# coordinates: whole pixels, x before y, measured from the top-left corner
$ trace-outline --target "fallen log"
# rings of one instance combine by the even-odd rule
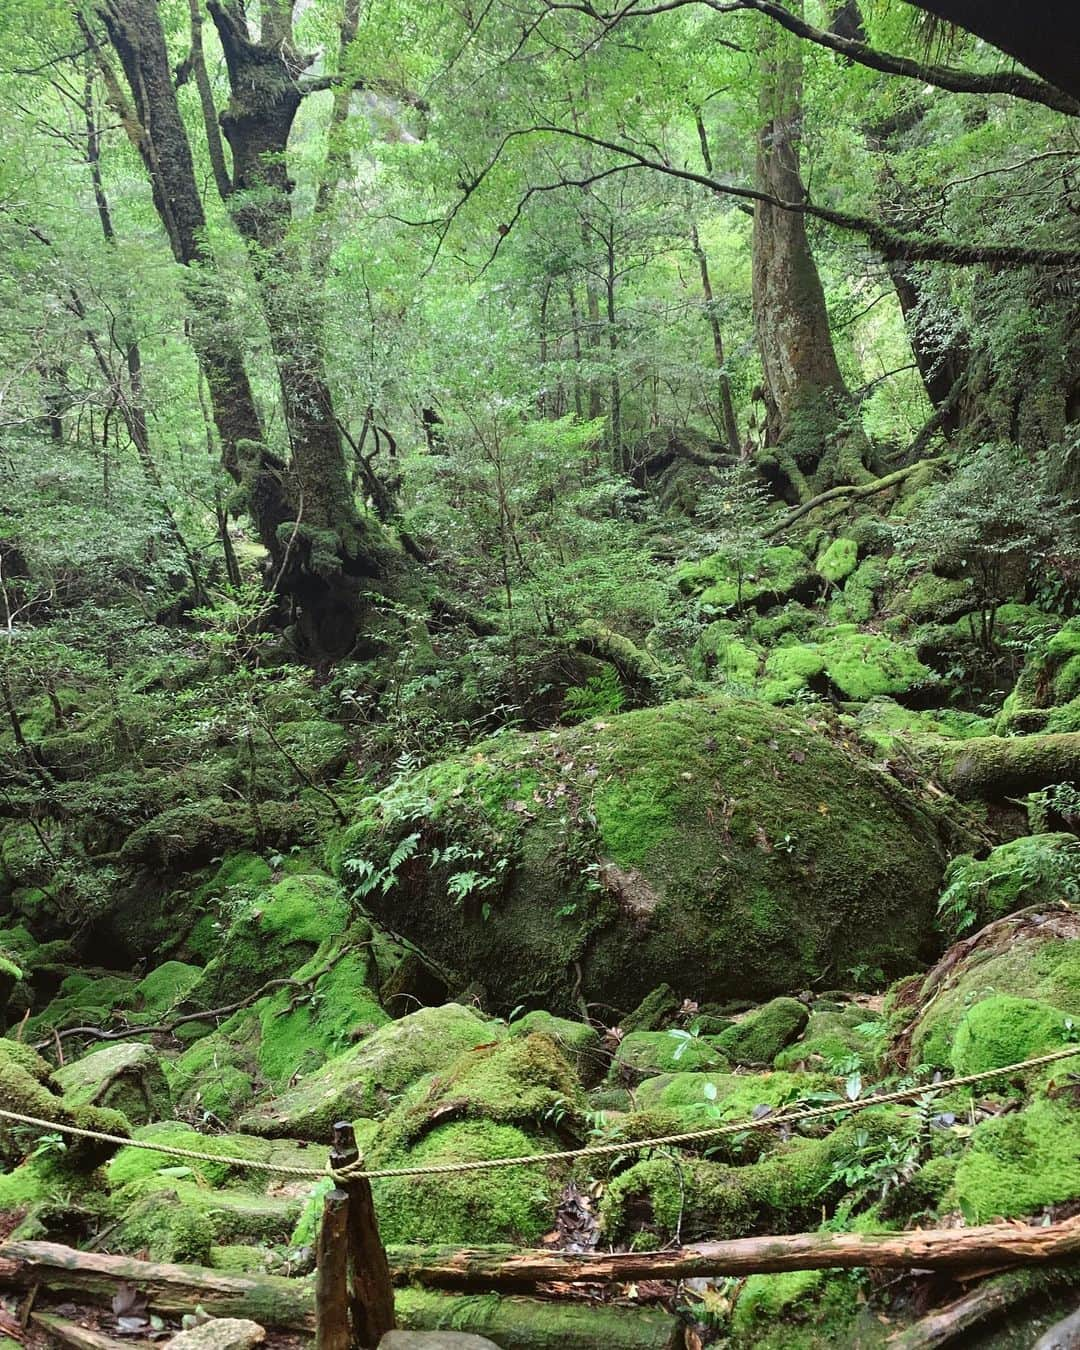
[[[1006,1315],[1035,1297],[1061,1287],[1080,1284],[1080,1266],[1075,1261],[1031,1271],[1013,1271],[985,1281],[959,1299],[929,1314],[890,1338],[887,1343],[888,1350],[934,1350],[951,1344],[975,1329]]]
[[[107,1335],[95,1329],[82,1326],[68,1318],[45,1312],[31,1312],[30,1317],[31,1323],[46,1333],[49,1337],[74,1350],[131,1350],[131,1340],[125,1342]]]
[[[214,1317],[248,1317],[267,1327],[311,1333],[315,1330],[315,1297],[313,1280],[264,1275],[234,1276],[196,1266],[146,1262],[126,1257],[84,1252],[46,1242],[12,1242],[0,1246],[0,1287],[39,1288],[39,1298],[109,1305],[120,1283],[128,1283],[147,1296],[148,1306],[158,1313],[178,1315],[200,1306]],[[682,1350],[682,1333],[677,1319],[654,1308],[578,1302],[554,1302],[496,1295],[453,1295],[426,1289],[399,1289],[395,1296],[395,1315],[400,1327],[417,1330],[460,1329],[489,1337],[506,1350],[595,1350],[595,1346],[618,1345],[621,1350]]]
[[[1032,1346],[1030,1350],[1080,1350],[1080,1307],[1049,1328]]]
[[[1059,782],[1076,780],[1080,775],[1080,733],[1066,732],[1011,737],[976,737],[962,742],[949,752],[942,766],[942,784],[959,799],[1015,797]]]
[[[967,1229],[920,1230],[874,1234],[821,1232],[709,1242],[655,1252],[601,1253],[569,1253],[542,1250],[394,1248],[388,1254],[394,1277],[441,1288],[472,1289],[525,1289],[545,1282],[667,1280],[839,1268],[970,1270],[1060,1260],[1080,1253],[1080,1220],[1079,1216],[1052,1226],[999,1224]]]
[[[945,461],[941,456],[914,462],[873,481],[857,484],[843,484],[829,489],[816,495],[801,503],[781,519],[765,530],[762,537],[768,539],[781,533],[815,508],[840,498],[859,499],[871,496],[895,486],[918,471],[935,468]]]

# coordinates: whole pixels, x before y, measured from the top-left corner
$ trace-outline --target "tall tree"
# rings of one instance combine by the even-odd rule
[[[853,420],[855,410],[834,350],[822,284],[807,236],[805,215],[758,200],[754,209],[752,286],[755,329],[763,370],[763,391],[766,408],[766,464],[787,492],[803,499],[814,490],[867,476],[862,459],[867,445]],[[807,198],[801,172],[803,59],[799,40],[772,24],[764,29],[760,51],[760,119],[754,188],[780,202],[798,204]],[[797,12],[801,12],[801,0],[792,0]]]

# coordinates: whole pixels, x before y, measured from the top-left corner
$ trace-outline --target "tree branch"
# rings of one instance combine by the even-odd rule
[[[640,167],[704,187],[711,192],[810,216],[845,230],[863,234],[869,243],[886,259],[910,262],[935,261],[958,265],[1034,266],[1073,269],[1080,267],[1080,250],[1010,245],[972,244],[910,234],[875,219],[818,205],[810,201],[784,201],[760,190],[725,183],[709,175],[681,168],[639,152],[631,146],[554,124],[538,124],[508,133],[481,174],[469,185],[466,196],[473,194],[512,139],[535,134],[562,135],[622,156],[627,162],[587,178],[562,180],[553,184],[529,187],[512,220],[516,221],[528,196],[537,191],[550,191],[562,186],[581,186],[613,172]],[[455,206],[453,215],[460,209],[464,199]]]

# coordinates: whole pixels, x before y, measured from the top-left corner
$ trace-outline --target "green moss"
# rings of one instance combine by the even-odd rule
[[[720,1053],[712,1039],[688,1034],[674,1035],[668,1031],[653,1032],[634,1032],[624,1036],[619,1045],[611,1067],[611,1077],[617,1081],[636,1083],[644,1078],[667,1073],[706,1071],[726,1072],[730,1066],[726,1057]]]
[[[287,976],[308,961],[325,940],[342,935],[349,923],[349,909],[338,883],[324,874],[289,875],[252,896],[235,904],[228,929],[219,944],[218,953],[210,960],[188,995],[196,1007],[215,1007],[255,990],[269,979]]]
[[[150,1013],[165,1013],[186,996],[200,976],[200,967],[173,960],[162,963],[136,984],[131,1001],[133,1009]]]
[[[892,641],[882,634],[855,632],[840,634],[823,645],[826,672],[830,681],[844,697],[857,702],[864,702],[876,696],[904,694],[934,684],[938,677],[918,659],[913,650]]]
[[[970,855],[961,855],[950,863],[945,876],[945,888],[939,902],[939,911],[946,929],[957,934],[983,926],[1018,909],[1034,904],[1051,904],[1064,897],[1080,897],[1080,843],[1074,835],[1062,833],[1046,833],[1022,837],[995,848],[985,860],[977,860]]]
[[[913,623],[947,623],[976,607],[972,583],[966,578],[943,578],[927,572],[920,575],[908,589],[892,599],[889,607],[905,614]]]
[[[1077,927],[1065,916],[1056,922],[1023,924],[981,944],[976,937],[964,960],[956,963],[941,978],[931,971],[929,988],[924,996],[909,986],[902,994],[905,1006],[916,1009],[907,1028],[912,1063],[948,1070],[952,1065],[951,1047],[958,1028],[967,1013],[982,1000],[1006,995],[1037,1000],[1059,1009],[1072,1018],[1080,1018],[1080,944],[1073,935]]]
[[[551,1226],[560,1186],[549,1169],[537,1165],[503,1169],[487,1174],[482,1186],[469,1173],[436,1178],[416,1177],[379,1181],[372,1184],[383,1238],[388,1243],[405,1242],[468,1244],[507,1241],[533,1245]],[[535,1137],[516,1127],[483,1120],[468,1120],[441,1126],[398,1155],[402,1165],[424,1165],[517,1156],[544,1151]]]
[[[197,1040],[176,1060],[165,1066],[174,1098],[179,1108],[212,1114],[218,1121],[231,1122],[238,1111],[249,1103],[254,1095],[260,1030],[257,1012],[244,1009],[229,1019],[216,1031]]]
[[[981,1000],[966,1013],[956,1030],[951,1053],[952,1068],[961,1075],[1009,1065],[1063,1047],[1077,1023],[1065,1012],[1039,1000],[1008,995],[998,995]]]
[[[210,1268],[230,1274],[266,1274],[271,1263],[271,1254],[262,1248],[246,1245],[211,1245],[208,1252],[208,1264]]]
[[[637,1100],[643,1108],[657,1108],[696,1118],[703,1126],[712,1118],[725,1121],[750,1119],[758,1107],[780,1108],[799,1100],[801,1095],[835,1087],[835,1080],[818,1075],[774,1072],[754,1075],[689,1072],[685,1071],[647,1079],[636,1091]]]
[[[963,740],[990,734],[995,726],[993,720],[953,709],[914,710],[906,708],[889,698],[879,697],[871,700],[859,709],[854,724],[863,736],[887,755],[900,746],[915,740],[924,742],[931,738]]]
[[[581,1081],[588,1086],[603,1076],[603,1058],[599,1033],[590,1024],[554,1016],[546,1011],[536,1010],[512,1022],[509,1027],[509,1034],[512,1038],[539,1033],[549,1037],[558,1047],[560,1051],[574,1066]]]
[[[576,993],[627,1010],[660,979],[697,998],[762,996],[811,984],[829,965],[839,972],[863,964],[889,971],[909,966],[926,939],[942,867],[935,825],[894,780],[885,781],[853,747],[828,739],[798,717],[754,702],[712,699],[674,703],[540,736],[508,736],[408,778],[368,802],[337,850],[342,875],[385,868],[397,844],[413,835],[414,856],[396,868],[389,890],[377,887],[365,901],[393,927],[424,946],[440,964],[482,982],[497,1005],[511,1008],[543,991],[551,1011],[572,1009]],[[448,893],[449,875],[465,866],[441,861],[449,842],[470,852],[468,867],[490,881],[487,889],[461,904]]]
[[[847,579],[841,594],[834,597],[830,603],[830,614],[837,620],[859,623],[867,623],[875,612],[878,594],[884,586],[888,577],[888,566],[886,560],[878,556],[871,556],[864,559]]]
[[[69,976],[63,982],[57,995],[42,1011],[28,1020],[23,1031],[28,1040],[35,1041],[44,1038],[53,1030],[75,1025],[105,1025],[116,1011],[130,1009],[135,996],[136,981],[128,977],[104,972],[90,971]]]
[[[800,1067],[834,1069],[836,1065],[847,1064],[854,1058],[866,1066],[875,1058],[873,1040],[847,1023],[843,1015],[830,1011],[811,1013],[804,1036],[778,1053],[772,1062],[777,1070],[794,1070]],[[857,1014],[864,1023],[870,1021],[869,1015],[861,1008]]]
[[[345,766],[349,749],[348,736],[339,724],[324,720],[306,720],[281,722],[274,726],[274,738],[288,755],[299,763],[307,777],[319,780],[332,776]]]
[[[838,537],[830,544],[818,558],[815,565],[817,572],[828,582],[835,585],[849,577],[855,571],[858,560],[858,543],[853,539]]]
[[[263,1136],[289,1136],[324,1141],[334,1121],[361,1116],[383,1116],[399,1093],[425,1075],[450,1066],[463,1051],[500,1039],[506,1030],[462,1005],[448,1004],[438,1008],[425,1008],[375,1030],[360,1044],[338,1056],[241,1119],[241,1127]]]
[[[968,1150],[958,1165],[954,1185],[955,1197],[969,1223],[984,1223],[996,1218],[1012,1218],[1036,1214],[1042,1207],[1076,1200],[1080,1195],[1080,1115],[1065,1102],[1037,1099],[1021,1112],[1000,1116],[977,1125]]]
[[[702,604],[718,611],[731,610],[739,605],[752,608],[775,604],[812,588],[813,583],[807,558],[799,549],[784,545],[765,548],[759,563],[744,574],[740,593],[738,572],[734,564],[722,554],[716,554],[699,563],[681,568],[676,574],[676,583],[684,593],[697,596]]]
[[[96,1050],[55,1070],[53,1076],[61,1088],[67,1102],[77,1106],[84,1105],[103,1106],[119,1111],[134,1125],[171,1114],[170,1094],[158,1055],[151,1045],[128,1041]]]
[[[719,1050],[737,1064],[762,1066],[767,1065],[789,1044],[800,1036],[807,1025],[809,1013],[805,1004],[792,998],[780,997],[747,1015],[742,1021],[721,1033],[716,1043]]]
[[[626,1034],[639,1031],[651,1031],[659,1029],[672,1020],[680,1008],[681,1000],[668,983],[662,983],[649,991],[641,1000],[639,1004],[620,1019],[621,1030]]]
[[[753,685],[760,665],[762,654],[759,649],[752,647],[728,631],[731,626],[724,621],[708,625],[695,645],[691,657],[691,668],[696,677],[709,679],[717,684],[746,688]]]

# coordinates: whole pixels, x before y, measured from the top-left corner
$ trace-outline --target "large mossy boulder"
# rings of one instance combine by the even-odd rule
[[[735,1025],[723,1031],[717,1039],[717,1047],[734,1063],[745,1066],[763,1067],[770,1065],[778,1054],[803,1033],[809,1019],[809,1010],[804,1003],[789,997],[779,997],[749,1014]]]
[[[698,998],[767,997],[858,966],[895,974],[910,967],[926,949],[944,861],[935,826],[913,795],[875,767],[852,745],[800,717],[754,702],[718,699],[680,702],[603,719],[565,731],[503,737],[402,780],[365,803],[334,849],[341,878],[356,880],[365,904],[451,969],[482,984],[496,1006],[543,1002],[554,1012],[570,1011],[582,997],[626,1013],[660,980]]]
[[[374,1030],[363,1042],[335,1058],[265,1104],[252,1109],[240,1121],[241,1128],[259,1136],[294,1137],[321,1142],[328,1141],[332,1124],[338,1120],[385,1115],[402,1092],[422,1076],[450,1066],[464,1051],[500,1040],[506,1028],[484,1018],[472,1008],[453,1003],[424,1009]]]

